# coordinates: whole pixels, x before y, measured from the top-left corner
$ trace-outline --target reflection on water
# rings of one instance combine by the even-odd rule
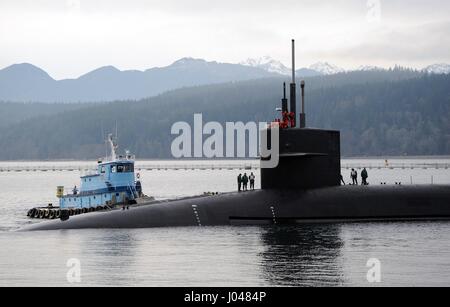
[[[343,283],[343,277],[342,266],[340,262],[341,249],[343,243],[340,237],[340,231],[339,226],[333,225],[322,225],[311,224],[311,225],[271,227],[264,228],[261,235],[261,240],[267,249],[262,254],[263,277],[272,285],[305,286],[306,285],[311,286],[318,285],[322,286],[331,285],[338,285]]]
[[[80,241],[80,246],[89,257],[83,256],[83,263],[88,265],[85,278],[99,285],[127,285],[128,282],[132,286],[132,278],[136,265],[136,257],[139,244],[136,240],[134,232],[130,231],[120,232],[122,231],[103,231],[101,236],[97,236],[96,240],[92,240],[89,236],[83,236]],[[111,276],[115,276],[112,281]]]
[[[366,263],[369,258],[378,258],[382,264],[382,286],[397,286],[420,285],[448,286],[450,282],[450,243],[450,222],[414,223],[335,224],[262,227],[199,227],[156,229],[87,230],[22,233],[0,233],[0,286],[26,285],[31,286],[78,286],[67,282],[67,259],[78,258],[81,264],[81,286],[332,286],[346,285],[357,286],[371,286],[366,279],[367,270]]]

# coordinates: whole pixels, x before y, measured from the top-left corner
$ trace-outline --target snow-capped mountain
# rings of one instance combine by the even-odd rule
[[[434,64],[429,66],[423,69],[428,73],[433,74],[450,74],[450,65],[448,64],[443,63],[439,64]]]
[[[242,65],[260,68],[268,72],[281,74],[282,75],[291,75],[291,68],[286,67],[283,63],[268,56],[265,56],[257,59],[248,59],[240,63]],[[307,76],[330,75],[338,73],[345,72],[344,69],[326,62],[319,62],[314,64],[307,68],[302,68],[296,71],[302,75]]]
[[[316,71],[324,75],[330,75],[345,72],[345,69],[339,67],[334,65],[327,62],[319,62],[310,66],[309,69]]]
[[[288,69],[283,63],[274,59],[269,56],[265,56],[257,59],[247,59],[247,60],[240,63],[242,65],[260,68],[271,73],[277,73],[283,75],[290,75],[291,71],[289,67]]]

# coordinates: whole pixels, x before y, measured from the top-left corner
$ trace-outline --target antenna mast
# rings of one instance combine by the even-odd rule
[[[301,93],[302,105],[301,103],[302,109],[300,115],[300,128],[305,128],[306,126],[306,122],[305,105],[305,81],[302,81],[301,84]]]
[[[293,113],[293,118],[292,127],[296,127],[297,118],[296,111],[296,90],[295,69],[295,41],[296,40],[292,39],[292,81],[290,85],[290,112]]]
[[[117,119],[115,122],[115,127],[116,125],[115,130],[116,130],[115,133],[116,134],[115,137],[116,143],[118,140],[118,128]]]
[[[117,152],[118,146],[114,139],[112,134],[109,134],[108,137],[108,141],[110,145],[111,151],[111,160],[114,161],[116,160],[117,156]]]

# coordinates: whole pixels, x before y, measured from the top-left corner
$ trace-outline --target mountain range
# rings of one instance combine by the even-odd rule
[[[131,70],[121,71],[112,66],[101,67],[76,79],[54,80],[45,71],[31,64],[18,64],[10,66],[0,71],[0,101],[29,102],[94,102],[133,99],[140,99],[157,95],[167,91],[179,88],[212,84],[241,81],[278,76],[278,74],[268,72],[263,69],[235,64],[220,63],[190,58],[183,58],[166,67],[154,68],[143,71]]]
[[[267,78],[275,77],[286,78],[291,72],[289,68],[279,61],[267,56],[259,59],[249,59],[238,64],[220,63],[201,59],[185,58],[179,60],[168,66],[152,68],[144,71],[132,70],[121,71],[112,66],[101,67],[76,79],[55,80],[45,71],[31,64],[16,64],[0,70],[0,101],[19,102],[99,102],[121,100],[135,100],[158,95],[168,91],[180,88]],[[326,62],[320,62],[305,68],[301,68],[296,71],[298,77],[310,77],[339,74],[350,71]],[[422,73],[439,74],[450,74],[450,64],[434,64],[423,69]],[[372,66],[362,66],[355,71],[382,71],[386,69]]]

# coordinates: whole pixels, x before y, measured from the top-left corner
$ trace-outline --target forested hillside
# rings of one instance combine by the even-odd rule
[[[51,115],[61,113],[67,111],[72,111],[77,109],[89,107],[94,104],[83,104],[79,103],[75,104],[41,103],[28,103],[6,102],[0,102],[0,127],[6,127],[19,122],[29,119],[45,115]]]
[[[173,138],[170,134],[172,123],[179,121],[192,121],[194,113],[203,113],[203,121],[267,121],[276,117],[275,108],[279,106],[282,90],[281,79],[271,79],[222,84],[181,89],[140,101],[123,101],[97,105],[56,114],[35,117],[0,129],[0,159],[89,159],[104,155],[102,131],[114,131],[116,121],[119,131],[120,147],[132,150],[140,158],[171,158],[170,145]],[[383,77],[376,73],[362,72],[331,76],[327,78],[307,78],[307,110],[308,126],[341,130],[342,154],[348,156],[387,155],[450,155],[450,75],[418,75],[413,72],[397,71]]]

